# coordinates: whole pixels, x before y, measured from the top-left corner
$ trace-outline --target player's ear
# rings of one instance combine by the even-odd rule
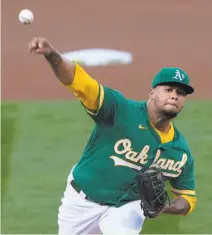
[[[153,88],[152,88],[149,93],[149,98],[152,99],[154,98],[155,92]]]

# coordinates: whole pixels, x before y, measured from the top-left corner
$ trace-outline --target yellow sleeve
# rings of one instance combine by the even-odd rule
[[[80,99],[80,100],[83,104],[88,110],[94,111],[98,110],[101,106],[103,102],[104,93],[103,91],[103,87],[94,79],[90,77],[88,73],[79,65],[76,62],[76,66],[74,79],[71,85],[67,86],[68,88],[72,90],[75,96]],[[99,96],[100,92],[100,88],[101,90],[101,97]]]
[[[189,213],[194,210],[195,206],[196,206],[197,198],[195,197],[190,196],[186,195],[182,195],[180,196],[187,200],[190,205],[190,209],[188,213]]]
[[[174,193],[174,198],[181,197],[182,197],[186,200],[187,200],[190,206],[190,209],[188,213],[187,214],[194,210],[194,209],[196,205],[197,200],[195,191],[193,190],[177,190],[172,188],[172,192]]]

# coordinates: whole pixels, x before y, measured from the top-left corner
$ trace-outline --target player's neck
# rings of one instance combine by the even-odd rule
[[[168,133],[169,130],[171,126],[171,119],[161,114],[155,110],[155,109],[151,102],[147,102],[147,108],[150,121],[153,126],[158,130],[163,133]]]

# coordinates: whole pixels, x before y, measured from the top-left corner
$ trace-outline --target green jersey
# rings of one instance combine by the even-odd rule
[[[161,145],[160,137],[152,126],[149,119],[146,102],[140,102],[128,99],[119,92],[104,86],[104,101],[97,113],[88,112],[91,117],[95,122],[95,126],[81,158],[75,167],[73,173],[74,179],[86,195],[94,201],[105,203],[109,205],[119,206],[134,200],[140,200],[139,191],[136,182],[136,177],[140,169],[148,164],[152,165],[157,164],[163,169],[163,174],[175,190],[194,190],[195,185],[194,178],[194,161],[190,150],[184,138],[175,126],[175,136],[173,141]]]

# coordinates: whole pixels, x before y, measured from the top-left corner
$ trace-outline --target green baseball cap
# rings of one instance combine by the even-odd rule
[[[191,94],[195,91],[194,90],[192,86],[190,86],[190,79],[187,73],[181,69],[180,68],[172,67],[166,67],[164,68],[163,68],[157,73],[152,82],[152,88],[153,88],[161,84],[174,84],[172,83],[180,84],[184,89],[186,93],[187,94]]]

